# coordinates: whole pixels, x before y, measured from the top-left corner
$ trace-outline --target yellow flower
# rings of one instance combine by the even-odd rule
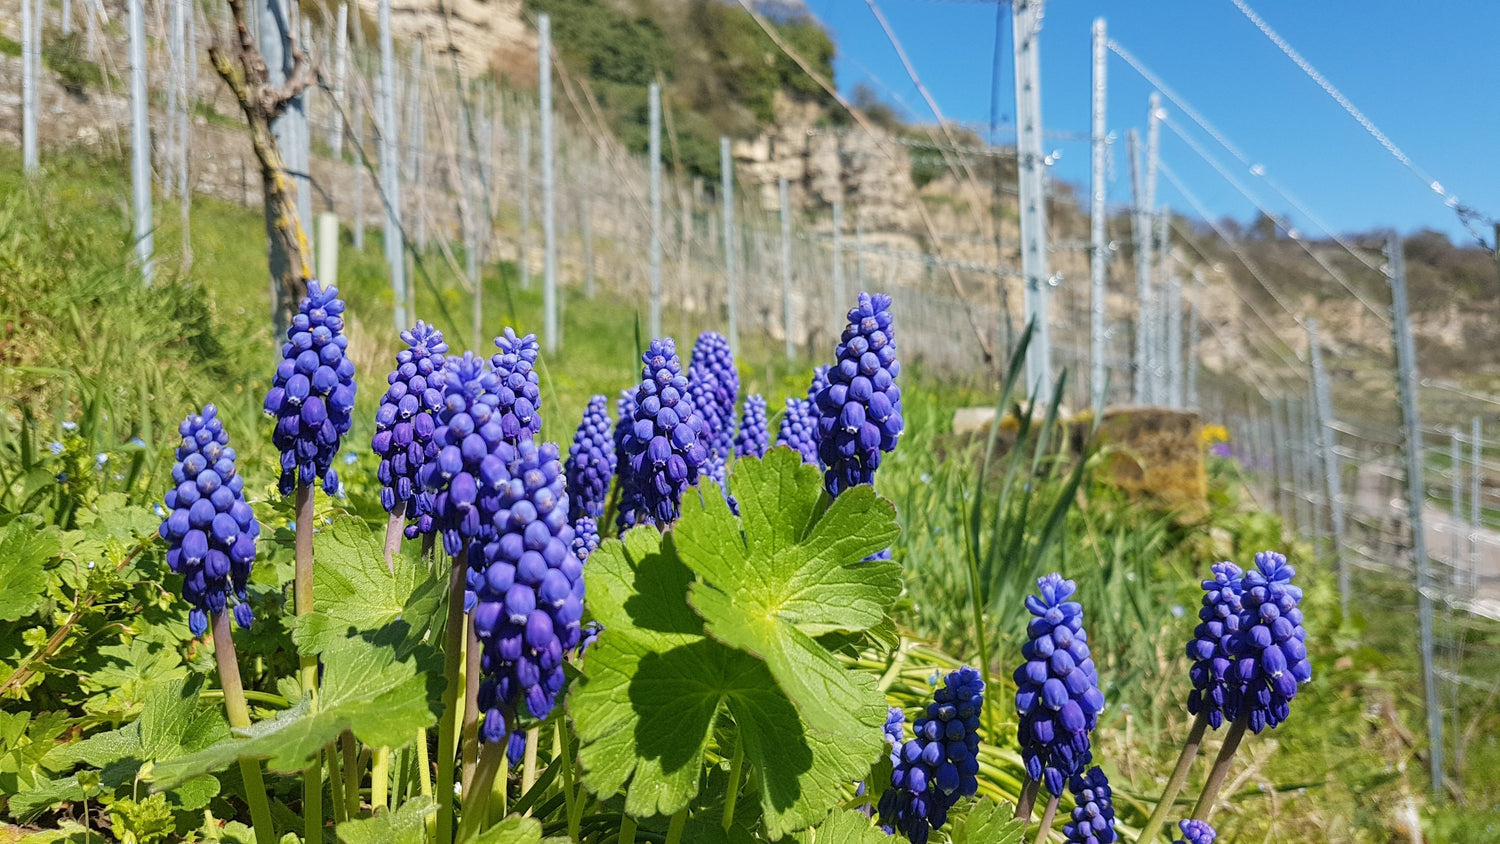
[[[1208,424],[1203,426],[1200,432],[1200,441],[1204,446],[1230,441],[1230,436],[1226,427],[1220,424]]]

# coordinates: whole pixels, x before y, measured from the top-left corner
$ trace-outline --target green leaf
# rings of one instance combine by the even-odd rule
[[[5,585],[0,591],[0,621],[15,621],[30,615],[40,603],[47,582],[46,565],[61,552],[61,535],[55,526],[43,524],[39,516],[24,514],[15,519],[0,535],[0,582]]]
[[[1009,804],[997,804],[985,799],[979,799],[964,816],[954,818],[951,835],[953,844],[1020,844],[1027,827],[1023,820],[1014,818],[1014,807]]]
[[[835,810],[823,822],[813,829],[798,834],[793,838],[800,844],[889,844],[893,839],[879,828],[871,819],[862,813],[851,810]]]
[[[426,818],[436,812],[436,804],[431,797],[418,797],[404,803],[397,812],[387,812],[374,817],[347,821],[338,824],[336,829],[338,840],[342,844],[423,844],[426,837]]]
[[[510,815],[474,839],[474,844],[538,844],[541,840],[542,828],[540,822],[533,818],[522,817],[518,815]]]
[[[88,765],[101,787],[107,791],[128,790],[146,762],[161,763],[228,736],[228,727],[218,707],[200,705],[201,677],[174,679],[150,688],[139,719],[121,728],[91,736],[83,741],[53,747],[41,761],[51,770],[68,770],[80,764]],[[80,801],[85,795],[77,774],[43,783],[39,787],[19,794],[11,803],[11,811],[19,817],[68,801]],[[199,810],[219,793],[219,783],[214,777],[202,776],[185,781],[172,790],[170,797],[183,810]]]
[[[702,496],[688,496],[672,536],[684,563],[703,578],[689,589],[690,600],[714,638],[764,659],[776,680],[812,728],[837,734],[847,732],[855,724],[882,723],[887,709],[871,675],[848,672],[814,637],[836,631],[863,631],[883,622],[901,587],[899,566],[890,561],[864,561],[869,555],[889,547],[898,534],[893,505],[878,498],[870,486],[858,486],[842,494],[823,510],[820,474],[789,449],[775,449],[762,460],[738,460],[731,478],[742,516],[737,521],[712,483],[706,483]]]
[[[322,654],[333,644],[348,637],[351,631],[361,634],[374,634],[398,621],[403,622],[398,638],[408,640],[420,637],[433,610],[421,611],[435,581],[413,546],[393,558],[394,573],[386,564],[381,538],[360,518],[346,517],[336,519],[331,528],[320,533],[313,585],[318,600],[313,612],[297,620],[292,638],[303,655]],[[419,593],[424,599],[408,613],[408,605]]]
[[[817,821],[825,814],[841,788],[865,774],[885,745],[880,730],[887,712],[873,682],[847,681],[856,689],[870,688],[873,700],[862,701],[837,733],[809,727],[766,664],[749,651],[734,649],[704,635],[703,622],[686,603],[693,572],[679,559],[676,530],[666,536],[649,527],[629,531],[623,542],[609,539],[589,560],[590,609],[607,629],[585,658],[582,679],[571,688],[568,706],[579,736],[585,784],[605,798],[627,787],[624,810],[634,816],[672,814],[696,797],[705,759],[720,713],[727,713],[735,724],[748,761],[760,771],[756,780],[766,826],[774,838]],[[722,500],[716,490],[705,489],[704,498]],[[727,756],[732,748],[719,747],[720,756]]]
[[[435,724],[435,691],[428,689],[428,682],[441,683],[440,667],[420,663],[417,656],[398,659],[393,648],[354,637],[331,644],[324,652],[325,675],[316,712],[306,697],[299,704],[196,753],[155,766],[151,776],[158,787],[170,787],[192,777],[225,769],[240,758],[265,759],[271,771],[291,773],[303,770],[325,745],[347,729],[368,745],[398,747],[410,742],[417,730]]]

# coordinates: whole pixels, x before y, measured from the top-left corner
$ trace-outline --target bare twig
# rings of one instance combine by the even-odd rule
[[[260,165],[264,187],[266,232],[270,242],[269,257],[272,280],[281,287],[280,307],[287,320],[307,293],[307,282],[313,276],[308,260],[309,248],[305,230],[298,214],[295,194],[271,124],[284,113],[289,104],[314,82],[317,71],[288,26],[289,49],[293,63],[285,86],[271,87],[266,59],[260,52],[247,25],[244,0],[227,0],[232,15],[234,35],[233,58],[217,40],[208,50],[213,67],[233,93],[249,125],[253,149]]]

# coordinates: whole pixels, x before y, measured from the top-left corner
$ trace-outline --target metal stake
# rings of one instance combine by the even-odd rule
[[[1403,247],[1399,236],[1392,232],[1387,243],[1387,275],[1392,294],[1392,329],[1398,369],[1398,389],[1402,410],[1406,467],[1406,487],[1419,612],[1420,643],[1424,680],[1424,696],[1427,712],[1431,769],[1431,792],[1434,797],[1441,795],[1445,768],[1441,704],[1437,687],[1434,660],[1432,585],[1424,526],[1423,509],[1426,497],[1425,489],[1423,448],[1417,390],[1417,364],[1409,317]]]

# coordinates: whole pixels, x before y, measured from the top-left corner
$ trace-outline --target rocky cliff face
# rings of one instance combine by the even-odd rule
[[[519,85],[536,84],[536,31],[522,17],[522,0],[400,0],[392,3],[392,29],[396,40],[411,42],[420,36],[428,52],[429,60],[444,61],[451,42],[453,54],[464,76],[473,78],[493,69],[502,72]],[[379,0],[357,0],[360,14],[370,21],[377,20]]]

